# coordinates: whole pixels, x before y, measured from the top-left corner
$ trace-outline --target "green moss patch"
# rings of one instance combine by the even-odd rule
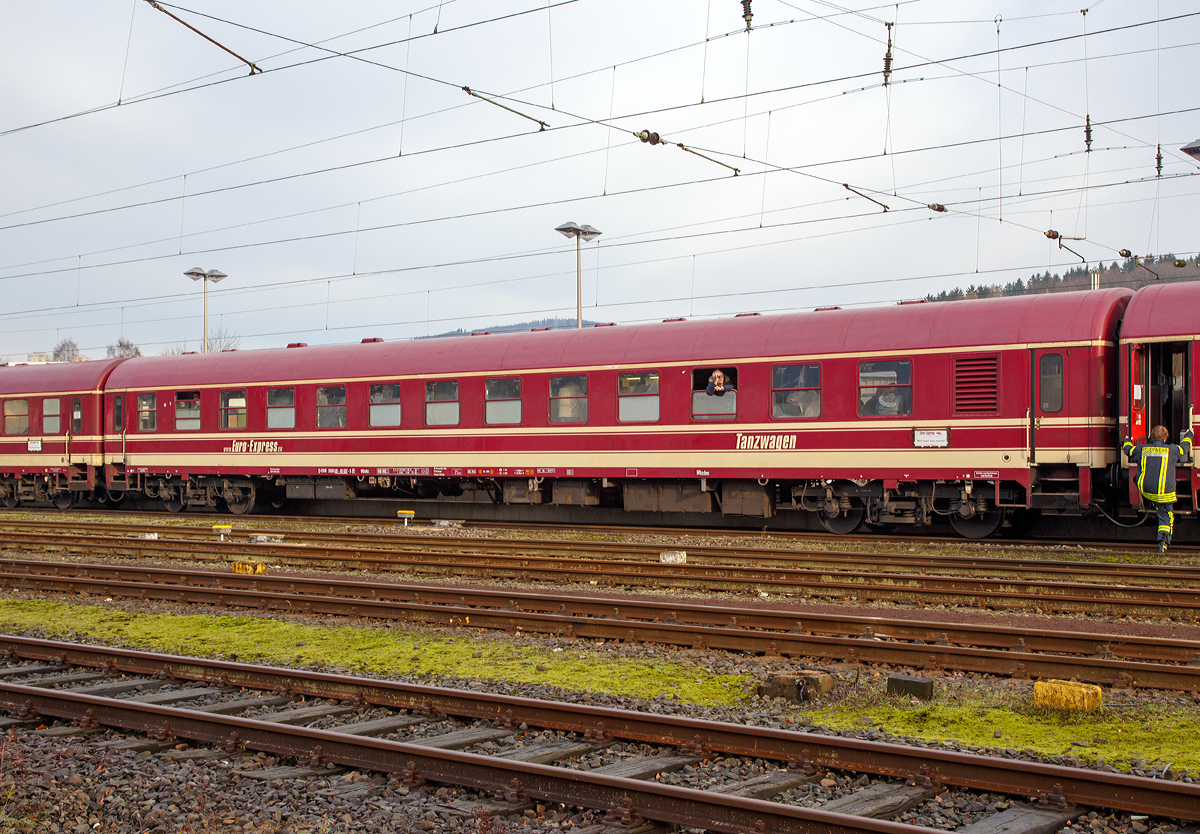
[[[34,630],[53,638],[89,638],[156,651],[201,656],[237,657],[240,661],[303,665],[314,662],[343,669],[377,673],[427,673],[518,682],[534,682],[571,689],[650,698],[666,694],[700,705],[731,705],[743,699],[749,679],[731,675],[714,675],[703,669],[664,660],[629,659],[612,656],[595,645],[575,641],[558,650],[542,646],[527,646],[471,635],[419,633],[398,628],[307,625],[267,618],[234,616],[137,614],[98,605],[32,600],[0,600],[0,626]]]
[[[851,695],[837,705],[806,713],[810,721],[839,729],[863,729],[865,718],[888,733],[932,741],[955,741],[968,746],[1031,751],[1041,756],[1073,756],[1086,763],[1104,762],[1118,768],[1130,768],[1134,760],[1186,770],[1200,769],[1200,709],[1195,705],[1155,703],[1149,700],[1114,704],[1090,714],[1045,711],[1034,707],[1032,690],[1025,685],[986,690],[947,685],[937,701],[924,704],[867,692]]]

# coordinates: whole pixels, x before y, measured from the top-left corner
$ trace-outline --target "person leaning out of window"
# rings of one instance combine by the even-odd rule
[[[706,390],[706,394],[710,396],[723,396],[728,391],[734,391],[735,389],[731,384],[727,384],[724,373],[719,369],[713,371],[709,378]]]
[[[1159,553],[1164,553],[1170,544],[1173,527],[1173,506],[1176,501],[1176,466],[1188,460],[1192,451],[1193,432],[1189,430],[1183,433],[1181,444],[1168,444],[1169,432],[1163,425],[1154,426],[1145,443],[1135,446],[1130,438],[1126,438],[1123,445],[1123,451],[1132,465],[1137,465],[1137,486],[1142,496],[1155,507],[1157,512]]]

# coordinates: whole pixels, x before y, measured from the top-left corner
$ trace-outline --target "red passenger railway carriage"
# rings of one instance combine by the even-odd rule
[[[934,304],[909,303],[888,307],[619,326],[350,345],[127,359],[104,371],[102,485],[110,496],[133,493],[164,501],[168,508],[224,505],[244,513],[265,500],[382,498],[488,504],[550,504],[620,507],[630,511],[702,513],[761,518],[810,511],[831,531],[851,530],[862,524],[927,523],[942,514],[965,536],[987,536],[1004,524],[1029,525],[1041,511],[1083,513],[1113,500],[1120,474],[1118,414],[1128,416],[1134,383],[1119,375],[1138,350],[1142,375],[1178,369],[1179,343],[1194,347],[1196,301],[1173,295],[1157,302],[1148,291],[1108,290]],[[9,466],[12,444],[5,434],[0,475],[6,501],[27,500],[30,470]],[[1164,341],[1141,335],[1133,345],[1120,332],[1127,308],[1148,333],[1159,324],[1155,303],[1176,308]],[[0,369],[0,396],[7,397],[11,372],[33,378],[55,368]],[[1190,357],[1167,399],[1189,396]],[[1150,401],[1167,389],[1142,384],[1142,408],[1156,420]],[[710,395],[705,388],[714,370],[723,371],[728,391]],[[1182,285],[1154,290],[1197,293]]]
[[[102,393],[106,378],[121,360],[57,364],[25,365],[0,369],[0,409],[4,418],[3,432],[0,436],[0,500],[7,507],[15,507],[21,501],[52,500],[61,508],[69,507],[77,497],[94,491],[104,462],[101,446]]]

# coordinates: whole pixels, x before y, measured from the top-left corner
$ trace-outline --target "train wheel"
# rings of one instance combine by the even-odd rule
[[[1004,518],[1004,513],[1000,510],[992,510],[981,514],[977,514],[969,518],[964,518],[956,513],[949,515],[951,527],[961,536],[970,539],[982,539],[993,535],[1002,525]]]
[[[244,495],[237,501],[226,501],[226,505],[231,513],[235,515],[245,515],[251,513],[255,505],[255,493],[252,489],[248,495]]]
[[[173,513],[180,513],[184,509],[184,505],[182,501],[173,499],[164,499],[164,505],[168,512]]]
[[[12,509],[16,508],[20,503],[19,498],[15,495],[6,495],[3,499],[3,504],[5,508]]]
[[[861,508],[852,508],[835,517],[831,517],[823,512],[819,513],[821,525],[828,531],[838,535],[846,535],[855,531],[863,521],[865,511]]]
[[[55,507],[61,510],[66,510],[71,508],[76,502],[77,493],[71,493],[69,492],[56,494],[52,500]]]
[[[1028,536],[1038,524],[1042,514],[1040,509],[1019,508],[1011,511],[1008,516],[1009,526],[1005,531],[1006,535],[1015,538],[1022,538]]]

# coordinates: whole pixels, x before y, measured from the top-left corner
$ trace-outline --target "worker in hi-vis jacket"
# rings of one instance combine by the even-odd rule
[[[1156,507],[1158,525],[1157,534],[1160,553],[1165,553],[1170,543],[1173,530],[1173,506],[1176,501],[1176,465],[1189,459],[1192,449],[1193,433],[1190,429],[1184,433],[1180,444],[1168,443],[1168,430],[1159,424],[1151,430],[1149,438],[1144,444],[1135,446],[1128,437],[1124,441],[1123,450],[1131,463],[1138,465],[1137,486],[1142,496]]]

